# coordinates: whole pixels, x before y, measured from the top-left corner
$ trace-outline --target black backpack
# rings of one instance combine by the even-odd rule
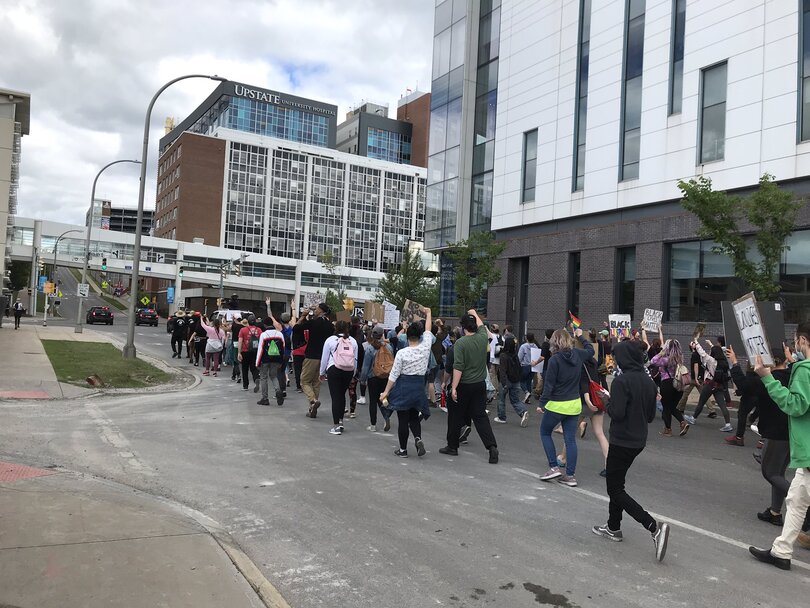
[[[261,363],[280,363],[283,361],[284,347],[284,341],[281,337],[276,336],[264,339],[265,340],[261,358]]]

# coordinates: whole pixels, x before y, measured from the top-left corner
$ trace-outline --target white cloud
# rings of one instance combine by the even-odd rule
[[[93,178],[100,167],[117,158],[140,158],[145,109],[152,95],[167,80],[186,73],[214,73],[236,80],[339,105],[339,119],[352,106],[364,100],[389,103],[395,115],[396,101],[407,88],[429,89],[434,0],[258,0],[220,3],[209,0],[72,0],[66,3],[41,0],[3,0],[0,12],[0,55],[4,59],[1,86],[31,93],[31,134],[23,138],[19,214],[83,224]],[[146,205],[154,206],[157,146],[166,116],[186,117],[217,84],[206,80],[188,80],[168,89],[160,98],[152,115]],[[100,180],[96,195],[110,198],[117,204],[133,204],[137,201],[138,175],[136,167],[123,165],[111,169]]]

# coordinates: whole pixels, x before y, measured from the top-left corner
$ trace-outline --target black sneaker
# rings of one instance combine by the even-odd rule
[[[254,385],[254,389],[253,391],[254,393],[258,393],[260,389],[259,385],[257,384]]]
[[[757,513],[758,519],[764,522],[770,523],[779,527],[783,526],[783,517],[781,513],[777,514],[773,514],[770,508],[766,508],[763,512]]]
[[[750,545],[749,551],[755,558],[762,562],[771,564],[782,570],[791,570],[791,560],[777,557],[772,554],[770,549],[760,549]]]
[[[390,430],[391,426],[390,419],[390,415],[389,417],[385,417],[385,420],[383,430],[384,432],[388,432]]]
[[[285,395],[283,392],[277,391],[275,397],[276,395],[276,400],[278,405],[281,406],[283,405],[285,397]]]
[[[269,400],[267,399],[260,399],[257,403],[258,405],[262,405],[266,406],[270,404]]]
[[[417,449],[417,454],[420,458],[426,454],[426,450],[424,446],[423,442],[421,438],[415,438],[415,445]]]
[[[407,450],[397,449],[393,453],[401,458],[408,458],[408,454]]]
[[[594,534],[605,537],[614,542],[621,542],[623,539],[623,535],[621,530],[614,531],[610,529],[608,525],[606,524],[601,526],[593,526],[592,531]]]
[[[467,439],[470,434],[472,430],[470,426],[465,425],[461,427],[460,432],[460,443],[466,443]]]
[[[664,560],[667,548],[670,529],[669,528],[669,524],[665,523],[658,523],[657,526],[656,532],[652,533],[652,536],[656,551],[656,559],[660,562]]]
[[[498,448],[494,446],[489,448],[489,463],[492,464],[497,464],[499,460],[499,453]]]
[[[715,412],[710,412],[707,416],[707,418],[712,419],[717,418],[717,413]]]
[[[454,448],[448,447],[450,446],[447,446],[443,447],[438,450],[441,454],[457,456],[458,454],[458,450]]]

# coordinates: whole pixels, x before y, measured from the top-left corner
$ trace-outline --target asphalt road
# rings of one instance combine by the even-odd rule
[[[685,439],[659,437],[660,421],[652,424],[650,444],[631,470],[627,488],[645,507],[674,523],[666,561],[656,563],[650,536],[632,520],[624,520],[624,543],[611,543],[590,533],[591,525],[606,521],[607,505],[598,447],[591,432],[580,444],[577,490],[536,479],[545,469],[538,433],[539,417],[534,414],[529,428],[521,429],[513,412],[508,411],[509,424],[495,426],[502,462],[492,466],[475,432],[458,457],[449,458],[436,452],[444,443],[446,417],[440,410],[424,425],[425,457],[395,458],[396,422],[391,434],[367,432],[368,412],[362,405],[342,436],[329,436],[329,400],[325,385],[323,415],[313,421],[305,417],[305,399],[293,390],[282,408],[256,406],[257,396],[230,381],[230,367],[217,378],[207,376],[195,390],[171,394],[39,403],[1,403],[0,454],[90,472],[183,502],[223,523],[294,608],[314,607],[535,606],[760,606],[796,608],[810,589],[810,552],[797,547],[793,571],[785,572],[757,563],[746,553],[747,544],[769,545],[778,529],[755,518],[768,502],[769,489],[751,455],[752,447],[726,447],[718,423],[703,418]],[[158,328],[138,327],[136,347],[197,373],[201,370],[172,358],[163,321]],[[124,323],[96,329],[124,335]]]

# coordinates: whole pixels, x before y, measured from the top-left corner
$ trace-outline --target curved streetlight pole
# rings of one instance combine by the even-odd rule
[[[51,273],[52,273],[51,278],[52,283],[55,289],[57,288],[57,259],[58,245],[61,239],[67,234],[75,232],[82,232],[78,229],[72,229],[62,233],[56,238],[54,248],[54,258]],[[47,322],[48,294],[45,294],[43,324],[43,326],[47,326]]]
[[[134,359],[136,355],[136,349],[134,344],[135,326],[135,310],[138,288],[141,245],[146,174],[148,153],[149,133],[151,114],[154,104],[163,91],[173,84],[182,80],[194,78],[202,78],[224,82],[228,79],[213,75],[192,74],[179,77],[167,82],[155,93],[148,106],[145,119],[138,202],[134,250],[130,289],[130,300],[128,309],[127,332],[126,342],[122,353],[124,359]]]
[[[129,163],[140,164],[139,160],[127,160],[123,159],[111,162],[104,166],[97,174],[94,179],[91,192],[91,196],[84,252],[84,259],[81,280],[82,284],[86,283],[89,264],[90,252],[91,229],[93,224],[95,194],[97,182],[102,173],[108,168],[114,165],[122,163]],[[82,333],[83,329],[82,318],[84,298],[79,297],[77,317],[74,333]]]

